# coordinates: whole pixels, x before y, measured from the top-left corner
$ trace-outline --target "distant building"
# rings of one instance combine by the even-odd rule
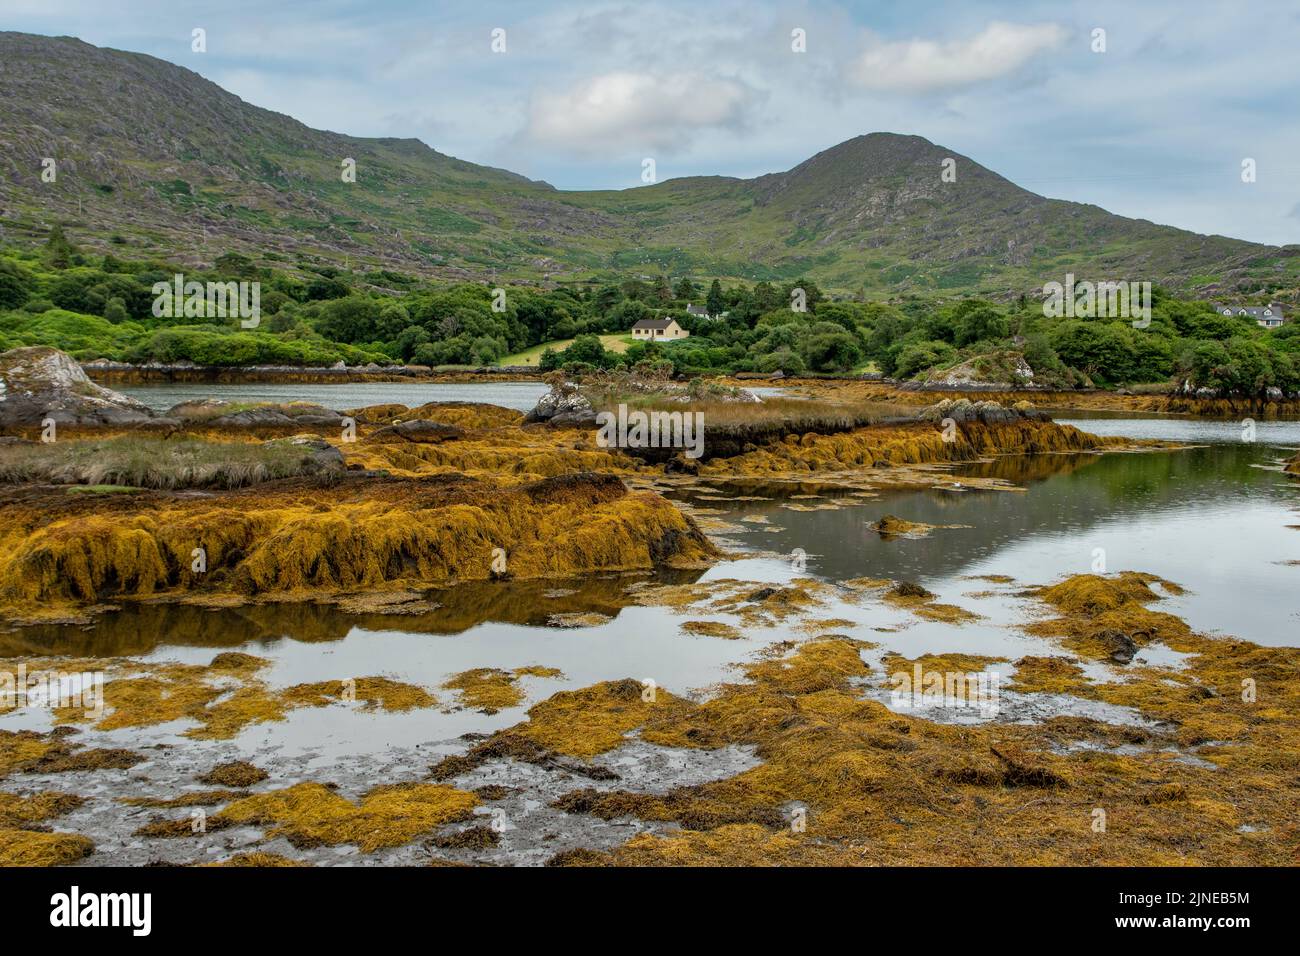
[[[1270,329],[1279,327],[1286,322],[1282,307],[1271,303],[1266,306],[1254,307],[1214,305],[1216,311],[1225,316],[1236,316],[1254,319],[1259,326]]]
[[[684,329],[672,318],[666,319],[643,319],[633,325],[631,332],[635,339],[644,340],[673,340],[688,337],[690,333]]]
[[[690,316],[707,319],[725,319],[729,313],[723,312],[716,315],[711,315],[708,311],[706,307],[688,304],[686,311]]]

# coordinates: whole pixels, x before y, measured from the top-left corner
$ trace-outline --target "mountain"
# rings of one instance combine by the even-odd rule
[[[825,287],[877,296],[906,291],[1025,292],[1072,271],[1082,279],[1150,280],[1181,290],[1215,290],[1274,275],[1282,259],[1300,257],[1300,250],[1201,235],[1033,194],[963,156],[917,137],[875,132],[822,151],[789,171],[752,178],[692,177],[620,191],[563,191],[516,174],[455,159],[412,139],[362,138],[309,128],[289,117],[251,105],[190,71],[150,56],[95,47],[78,40],[0,31],[0,225],[7,238],[38,239],[56,222],[81,246],[204,264],[227,250],[279,261],[331,262],[449,277],[563,281],[632,273],[774,279],[813,278]],[[344,182],[340,171],[346,158],[356,162],[356,182]],[[56,181],[42,182],[42,160],[56,160]],[[955,160],[956,182],[941,182],[941,163]]]

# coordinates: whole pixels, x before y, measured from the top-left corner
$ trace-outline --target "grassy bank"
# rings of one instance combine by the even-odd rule
[[[0,445],[0,483],[47,483],[83,486],[112,486],[160,489],[204,488],[231,489],[271,480],[315,474],[324,468],[309,448],[283,441],[260,443],[130,435],[97,440],[73,440],[45,444],[29,443]]]

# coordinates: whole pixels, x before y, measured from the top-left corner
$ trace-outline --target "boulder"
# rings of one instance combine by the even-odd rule
[[[146,405],[92,382],[79,364],[64,352],[47,346],[14,348],[0,355],[0,427],[29,426],[38,425],[47,418],[61,424],[88,425],[131,425],[151,421],[155,415]]]
[[[170,408],[165,415],[186,423],[238,428],[279,428],[301,426],[324,427],[342,427],[344,415],[320,405],[306,403],[257,405],[252,407],[241,407],[217,398],[183,402]]]
[[[1023,420],[1040,421],[1050,420],[1049,416],[1026,401],[1019,401],[1009,409],[994,401],[981,401],[973,402],[965,398],[943,400],[918,412],[918,418],[923,421],[939,424],[948,419],[958,423],[1008,424]]]
[[[1118,630],[1112,629],[1105,629],[1094,634],[1093,638],[1101,643],[1112,661],[1122,664],[1129,664],[1138,651],[1138,645],[1130,636]]]
[[[345,471],[346,466],[345,457],[338,448],[316,435],[310,434],[300,434],[282,439],[276,439],[262,444],[269,445],[277,445],[290,444],[301,448],[308,453],[313,466],[312,471],[316,473]]]
[[[580,393],[575,383],[565,382],[553,386],[550,391],[543,395],[534,408],[524,419],[524,424],[542,422],[557,426],[592,425],[596,424],[596,413],[589,400]]]

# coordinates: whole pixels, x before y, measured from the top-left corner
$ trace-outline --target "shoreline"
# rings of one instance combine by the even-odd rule
[[[138,365],[98,361],[81,364],[91,381],[108,386],[181,383],[192,384],[341,384],[395,382],[409,381],[450,384],[483,381],[517,380],[523,378],[540,380],[544,374],[534,367],[513,366],[443,369],[415,365],[328,367],[266,366],[200,366],[188,364],[163,365],[159,364]]]
[[[718,380],[743,388],[766,387],[805,393],[828,399],[838,398],[921,407],[948,397],[1013,405],[1024,400],[1046,409],[1111,411],[1194,416],[1221,419],[1250,415],[1268,419],[1300,417],[1300,397],[1282,398],[1196,396],[1172,392],[1140,393],[1101,389],[1010,388],[996,384],[960,386],[920,386],[857,376],[775,377],[766,375],[719,373]],[[205,384],[235,385],[246,384],[310,384],[314,385],[413,382],[435,384],[468,384],[482,382],[543,381],[547,374],[532,366],[492,366],[453,368],[408,365],[336,367],[258,366],[198,366],[185,363],[137,365],[96,360],[81,365],[93,382],[104,385]]]

